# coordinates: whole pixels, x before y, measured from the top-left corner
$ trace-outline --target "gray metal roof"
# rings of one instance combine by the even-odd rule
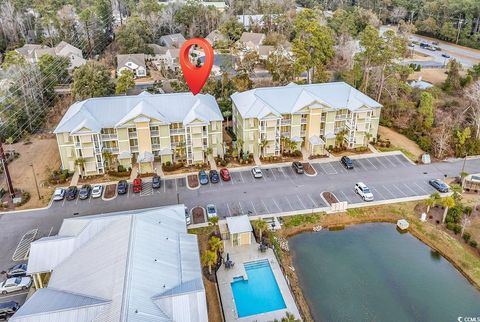
[[[144,68],[146,68],[145,61],[145,54],[141,53],[142,54],[121,54],[117,55],[117,67],[118,69],[125,66],[130,62],[136,64],[134,65],[140,66]]]
[[[315,104],[334,109],[347,109],[355,111],[363,107],[372,108],[380,108],[382,105],[346,83],[342,82],[334,82],[330,83],[326,83],[303,85],[299,85],[292,83],[286,86],[280,87],[273,87],[259,88],[240,93],[236,92],[231,97],[242,117],[247,118],[263,118],[269,114],[273,114],[279,117],[282,114],[292,114],[297,112],[308,106]]]
[[[228,229],[231,234],[238,233],[250,232],[253,230],[251,224],[247,215],[241,215],[243,216],[228,217],[226,218]]]
[[[33,242],[29,262],[29,273],[36,273],[38,268],[43,272],[48,264],[52,272],[47,288],[36,292],[32,296],[10,320],[14,322],[46,321],[51,322],[85,322],[89,321],[102,322],[132,321],[137,322],[162,321],[208,321],[207,310],[198,248],[197,237],[186,232],[184,205],[65,219],[56,239],[50,238]],[[74,240],[66,255],[62,248],[55,244],[72,239]],[[44,257],[56,258],[45,263]]]
[[[174,93],[170,94],[161,94],[126,96],[102,97],[89,99],[74,103],[67,111],[55,130],[54,133],[60,133],[65,132],[74,133],[84,128],[86,128],[98,134],[102,128],[113,128],[121,126],[125,123],[138,117],[145,117],[168,124],[177,122],[185,125],[197,119],[206,122],[223,120],[222,114],[214,97],[208,94],[198,94],[194,96],[190,93]]]

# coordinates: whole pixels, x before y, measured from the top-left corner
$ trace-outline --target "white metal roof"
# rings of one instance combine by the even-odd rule
[[[229,233],[233,234],[238,233],[250,232],[253,230],[249,219],[247,215],[243,215],[241,216],[227,217],[226,219],[229,232]]]
[[[282,114],[294,114],[309,106],[321,106],[334,109],[347,109],[355,111],[363,107],[372,108],[381,108],[382,105],[344,82],[334,82],[330,83],[326,83],[302,85],[297,85],[293,83],[282,87],[270,87],[254,89],[240,93],[236,92],[231,97],[235,105],[243,118],[263,118],[271,114],[279,116]]]
[[[65,132],[74,133],[86,128],[98,134],[102,128],[114,128],[139,117],[144,117],[168,124],[177,122],[186,125],[197,119],[208,122],[213,121],[222,121],[223,117],[216,101],[214,97],[208,94],[198,94],[194,96],[190,93],[175,93],[171,94],[161,94],[126,96],[102,97],[89,99],[74,103],[67,111],[55,130],[54,133],[61,133]]]
[[[29,273],[43,272],[49,268],[52,272],[48,287],[37,292],[27,301],[10,320],[14,322],[46,321],[51,322],[106,322],[129,321],[137,322],[162,321],[208,321],[206,302],[196,235],[186,233],[184,205],[166,207],[65,219],[58,236],[33,242],[28,265]],[[65,240],[72,241],[66,251],[62,248]]]

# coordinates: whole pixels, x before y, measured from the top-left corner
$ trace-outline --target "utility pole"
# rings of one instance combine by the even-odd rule
[[[0,161],[3,165],[4,172],[6,179],[7,184],[10,196],[12,199],[12,201],[15,196],[14,190],[10,175],[8,168],[8,165],[5,156],[2,143],[0,139]]]
[[[463,19],[459,19],[458,24],[458,30],[456,40],[456,42],[454,43],[458,44],[460,34],[461,28],[462,22],[463,24]]]
[[[41,198],[40,191],[39,193],[39,188],[35,172],[33,164],[30,164],[30,165],[32,168],[33,175],[34,179],[37,192],[38,197],[39,201]]]

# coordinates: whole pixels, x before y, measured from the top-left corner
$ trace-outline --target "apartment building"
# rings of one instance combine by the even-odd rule
[[[261,156],[280,156],[281,150],[282,136],[297,144],[297,149],[305,149],[308,154],[323,154],[326,148],[330,146],[335,146],[337,133],[343,130],[345,134],[343,138],[345,146],[351,148],[366,146],[371,139],[377,136],[379,120],[382,105],[344,82],[333,82],[320,84],[298,85],[293,83],[283,87],[275,87],[259,88],[240,93],[235,93],[231,96],[233,103],[232,119],[234,130],[238,138],[243,141],[243,150]]]
[[[200,94],[194,96],[190,93],[158,94],[151,94],[144,92],[135,96],[126,96],[93,98],[77,102],[70,107],[54,131],[56,135],[63,168],[73,171],[78,168],[83,175],[104,174],[108,166],[124,165],[127,169],[138,162],[140,172],[152,172],[154,168],[153,164],[155,160],[162,163],[182,161],[189,165],[206,161],[207,153],[223,156],[224,149],[223,145],[222,126],[223,117],[213,96]]]

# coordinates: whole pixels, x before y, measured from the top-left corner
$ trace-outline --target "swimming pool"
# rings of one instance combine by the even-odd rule
[[[238,317],[244,317],[282,309],[286,308],[286,306],[268,260],[262,260],[253,262],[243,263],[249,280],[244,280],[243,277],[236,277],[231,284],[236,307],[237,309]]]

